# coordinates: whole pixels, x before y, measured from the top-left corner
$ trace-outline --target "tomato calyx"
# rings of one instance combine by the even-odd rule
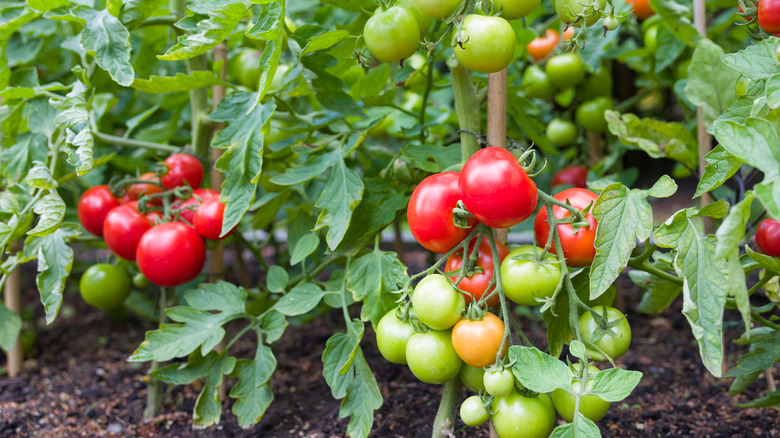
[[[469,224],[469,220],[475,218],[466,208],[461,199],[456,203],[456,207],[452,211],[453,217],[453,221],[454,225],[458,228],[466,229],[470,229],[474,224]]]

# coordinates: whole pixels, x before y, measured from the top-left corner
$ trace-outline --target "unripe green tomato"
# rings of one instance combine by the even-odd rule
[[[455,290],[448,279],[439,274],[430,274],[417,284],[412,295],[412,305],[419,320],[435,330],[445,330],[451,327],[461,319],[461,315],[466,306],[464,296]]]
[[[133,286],[139,289],[143,289],[149,286],[149,280],[143,274],[139,272],[133,276],[132,281]]]
[[[599,421],[607,412],[611,406],[610,402],[605,401],[596,395],[591,394],[583,397],[580,402],[579,410],[582,415],[594,422]],[[573,422],[576,400],[575,396],[563,389],[558,388],[551,393],[551,397],[556,410],[560,416],[568,422]],[[589,372],[589,377],[586,388],[591,391],[593,384],[593,380],[600,370],[591,364],[588,368]],[[571,386],[571,390],[576,393],[580,391],[581,387],[581,381],[575,380]],[[575,364],[576,372],[579,373],[579,364]]]
[[[737,80],[735,84],[735,89],[736,97],[738,98],[747,94],[747,90],[752,81],[751,79],[745,76],[740,75]]]
[[[564,88],[555,94],[554,101],[563,108],[567,108],[573,104],[575,99],[576,95],[574,88]]]
[[[552,85],[557,88],[568,88],[573,87],[580,83],[585,78],[586,72],[585,65],[577,54],[569,52],[554,56],[548,60],[545,69],[547,77]]]
[[[588,132],[597,133],[603,133],[607,131],[608,125],[604,115],[605,111],[613,109],[614,105],[611,99],[607,97],[600,97],[584,103],[579,106],[576,112],[576,119],[577,123],[584,127]]]
[[[687,78],[688,76],[691,60],[692,59],[688,58],[674,65],[673,76],[676,81]]]
[[[379,350],[383,357],[391,363],[402,364],[407,364],[406,351],[406,347],[409,340],[416,332],[414,328],[409,322],[400,320],[397,315],[397,309],[394,308],[382,317],[376,328],[377,344]]]
[[[525,397],[517,392],[513,392],[508,395],[494,399],[492,407],[495,412],[491,419],[499,438],[548,438],[555,425],[555,410],[551,400],[546,394],[540,394],[536,397]]]
[[[515,32],[507,20],[499,17],[484,16],[475,14],[469,14],[462,20],[462,30],[463,42],[455,45],[454,52],[457,59],[466,67],[474,71],[485,73],[494,73],[502,70],[509,65],[514,55],[516,40]]]
[[[374,57],[383,62],[394,63],[410,57],[416,52],[420,44],[420,28],[413,14],[408,10],[397,5],[384,11],[377,12],[369,18],[364,27],[364,37],[366,45]]]
[[[506,368],[502,370],[485,371],[483,378],[485,389],[488,394],[495,397],[499,397],[507,395],[514,390],[514,376],[511,369]]]
[[[535,98],[546,99],[552,96],[555,91],[555,89],[549,80],[546,73],[541,68],[536,65],[530,65],[525,71],[523,77],[523,83],[526,93],[530,97]]]
[[[598,9],[600,9],[586,18],[588,19],[579,21],[576,23],[572,23],[577,19],[577,15],[581,14],[585,8],[591,4],[591,1],[573,0],[555,0],[554,3],[555,11],[562,22],[567,23],[575,27],[582,27],[584,21],[585,23],[585,27],[589,27],[596,23],[600,19],[602,15],[599,11],[603,11],[606,5],[606,0],[598,0]]]
[[[457,376],[463,362],[457,354],[452,343],[450,330],[442,331],[433,330],[425,333],[417,333],[409,339],[406,349],[406,358],[410,369],[415,376],[423,382],[433,384],[442,384]]]
[[[523,18],[527,16],[535,10],[540,5],[540,0],[493,0],[494,5],[497,7],[501,7],[501,17],[507,20],[513,20]]]
[[[534,306],[541,304],[541,299],[550,297],[555,293],[561,278],[561,271],[556,257],[549,253],[545,255],[544,262],[537,266],[536,261],[522,258],[531,257],[534,253],[533,246],[522,246],[511,251],[501,264],[501,275],[504,291],[508,299],[521,305]],[[537,253],[541,252],[542,248],[536,248]]]
[[[660,90],[654,90],[648,94],[641,99],[637,104],[637,109],[642,112],[646,112],[659,110],[660,111],[663,107],[665,98],[663,94]],[[643,92],[640,89],[639,92]]]
[[[485,392],[484,379],[484,372],[485,374],[484,368],[474,367],[465,363],[461,366],[460,377],[464,385],[471,391],[475,393]]]
[[[606,17],[603,22],[603,26],[609,31],[613,31],[617,29],[619,27],[620,23],[619,19],[616,17],[611,15],[607,17]]]
[[[106,310],[115,308],[121,305],[129,295],[131,290],[131,282],[129,276],[124,268],[109,264],[96,264],[89,267],[82,276],[80,282],[80,291],[83,298],[87,303],[95,307]]]
[[[657,36],[659,28],[657,25],[651,27],[647,29],[644,35],[644,45],[650,52],[654,54],[657,49]]]
[[[251,90],[257,90],[259,84],[260,70],[259,60],[262,54],[259,51],[251,49],[241,49],[237,56],[232,57],[229,62],[229,70],[233,78],[237,79],[240,84]]]
[[[584,339],[594,344],[613,359],[619,358],[628,350],[631,340],[631,331],[630,326],[625,316],[617,309],[610,307],[606,307],[607,311],[607,319],[609,323],[620,320],[616,326],[612,327],[598,340],[593,340],[596,331],[598,326],[593,316],[589,311],[582,314],[579,319],[579,325]],[[605,359],[600,352],[588,348],[587,351],[588,355],[592,360],[599,361],[604,361]],[[593,306],[593,310],[603,316],[605,306]]]
[[[597,97],[609,97],[612,95],[613,83],[612,77],[608,68],[602,67],[597,73],[587,76],[586,79],[581,82],[577,90],[578,97],[583,101],[591,100]]]
[[[474,427],[484,424],[489,418],[489,414],[479,395],[474,395],[467,398],[462,404],[460,408],[460,415],[462,420],[466,425]]]
[[[413,0],[396,0],[395,5],[402,7],[406,9],[411,12],[418,24],[419,29],[421,37],[426,35],[430,29],[433,21],[431,18],[423,14],[422,13]]]
[[[577,127],[573,122],[566,120],[555,118],[549,122],[546,128],[546,135],[553,144],[559,147],[564,147],[569,145],[576,140],[578,133]]]
[[[462,0],[413,0],[423,15],[435,19],[441,19],[453,14],[458,7],[462,2]]]

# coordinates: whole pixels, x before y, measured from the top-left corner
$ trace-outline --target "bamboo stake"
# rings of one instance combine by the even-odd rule
[[[21,276],[18,266],[8,277],[5,284],[5,289],[4,298],[6,307],[17,314],[21,314]],[[22,368],[23,358],[23,354],[21,342],[21,332],[14,347],[7,353],[7,371],[10,378],[16,377],[20,372]],[[18,250],[18,242],[11,243],[11,252]]]
[[[597,165],[603,157],[603,152],[601,142],[601,134],[588,132],[587,135],[589,150],[589,164],[593,166]]]

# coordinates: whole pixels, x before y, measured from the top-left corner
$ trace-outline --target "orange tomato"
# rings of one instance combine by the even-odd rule
[[[138,200],[143,194],[149,195],[163,192],[162,188],[154,184],[136,183],[131,185],[127,190],[127,194],[130,200]],[[152,181],[158,183],[160,182],[159,178],[154,172],[149,172],[140,176],[139,179],[143,180]],[[156,198],[151,203],[155,205],[162,205],[162,199]]]
[[[452,330],[452,344],[457,354],[465,363],[474,367],[484,367],[495,362],[504,334],[504,325],[500,318],[493,314],[488,312],[482,320],[474,321],[465,318],[456,323]],[[509,344],[508,341],[504,346],[504,354]]]
[[[633,4],[634,8],[633,12],[636,17],[643,20],[655,14],[655,11],[651,7],[648,0],[627,0],[627,3]]]
[[[527,46],[528,53],[534,61],[539,61],[545,58],[553,51],[559,40],[559,35],[557,31],[551,29],[547,29],[545,35],[542,37],[538,37],[531,41]]]

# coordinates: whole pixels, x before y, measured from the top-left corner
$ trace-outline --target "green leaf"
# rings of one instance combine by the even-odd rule
[[[168,3],[164,0],[123,0],[122,3],[123,3],[120,15],[121,22],[130,30],[135,29],[149,17],[151,17],[155,11],[163,5]]]
[[[338,249],[346,249],[365,238],[365,230],[382,230],[392,223],[396,218],[399,212],[406,210],[408,198],[402,191],[392,185],[393,182],[377,179],[369,179],[364,181],[365,189],[362,200],[353,213],[350,225]]]
[[[593,385],[589,392],[598,396],[604,400],[610,402],[618,402],[628,397],[640,381],[642,377],[642,373],[638,371],[626,370],[615,367],[597,373],[594,379]]]
[[[374,421],[374,411],[380,408],[384,401],[374,375],[364,357],[362,351],[358,349],[353,365],[355,377],[347,391],[346,395],[342,401],[339,414],[340,418],[350,417],[347,429],[347,435],[356,438],[368,437]]]
[[[225,177],[222,187],[220,200],[226,205],[223,220],[222,235],[227,234],[235,227],[252,204],[262,169],[264,142],[264,134],[263,130],[267,130],[276,107],[273,99],[257,107],[252,107],[253,97],[252,93],[235,93],[221,100],[217,108],[210,116],[212,120],[230,124],[224,129],[219,131],[213,139],[212,147],[225,150],[215,164],[215,168],[223,172]]]
[[[42,237],[32,236],[27,238],[25,244],[25,252],[36,251],[38,261],[36,282],[45,310],[47,324],[52,322],[57,316],[62,300],[62,296],[67,278],[70,274],[73,262],[73,251],[65,242],[66,234],[61,227],[52,233]]]
[[[600,431],[597,425],[592,421],[586,417],[581,412],[577,412],[576,422],[564,424],[555,428],[549,438],[592,438],[601,437]]]
[[[724,51],[720,46],[707,39],[703,39],[695,46],[685,90],[685,96],[692,104],[702,107],[704,124],[709,125],[733,103],[736,99],[735,89],[734,85],[739,75],[737,72],[728,67],[721,61]]]
[[[146,93],[165,93],[187,91],[215,85],[224,85],[215,72],[201,70],[195,71],[190,74],[178,73],[175,77],[152,76],[148,79],[140,79],[136,78],[131,85],[133,88]]]
[[[40,216],[36,227],[26,233],[29,235],[42,237],[53,233],[59,227],[65,217],[66,208],[65,204],[57,191],[53,190],[37,201],[33,208],[34,213]]]
[[[605,115],[610,132],[618,137],[622,143],[639,147],[653,158],[661,158],[665,157],[673,159],[682,163],[689,168],[696,168],[698,164],[698,146],[692,133],[680,123],[659,121],[651,118],[639,118],[633,114],[626,114],[620,115],[617,111],[606,110]]]
[[[752,311],[750,303],[750,298],[746,283],[746,275],[740,260],[738,246],[733,246],[726,257],[728,268],[728,273],[727,277],[729,285],[729,289],[728,294],[735,299],[736,306],[742,316],[745,327],[744,337],[750,337],[752,318]]]
[[[716,233],[717,241],[716,258],[724,258],[733,248],[737,248],[744,237],[747,222],[751,213],[751,205],[755,197],[752,192],[748,192],[742,200],[731,208],[727,216],[721,223]]]
[[[330,249],[335,249],[344,237],[351,220],[353,212],[362,199],[364,186],[358,174],[347,166],[340,154],[331,154],[332,170],[324,188],[314,205],[321,209],[318,219],[313,231],[328,227],[326,235],[326,241]]]
[[[361,320],[370,321],[376,326],[383,315],[393,307],[395,298],[390,292],[397,290],[402,286],[407,283],[409,279],[406,266],[397,258],[397,254],[393,252],[383,252],[376,246],[373,251],[357,259],[351,263],[347,272],[347,287],[356,301],[363,301],[361,312]]]
[[[33,9],[40,12],[45,12],[58,7],[68,5],[68,0],[26,0],[28,5]]]
[[[647,200],[648,191],[634,189],[630,190],[621,183],[614,183],[602,191],[593,208],[593,214],[599,224],[595,241],[596,255],[590,273],[590,299],[596,299],[607,290],[627,264],[637,241],[644,241],[651,236],[653,219],[651,207]],[[663,176],[651,190],[659,197],[670,197],[676,191],[677,185],[667,176]]]
[[[320,287],[312,283],[302,283],[293,288],[274,305],[274,309],[278,312],[285,315],[290,316],[298,315],[306,313],[318,305],[325,293]]]
[[[513,362],[512,371],[516,379],[525,387],[533,391],[541,393],[548,393],[558,388],[568,389],[572,381],[571,373],[565,363],[535,348],[515,345],[509,348],[508,358]]]
[[[288,324],[284,315],[275,311],[270,311],[262,317],[261,325],[263,331],[265,334],[265,342],[269,344],[274,342],[282,336]]]
[[[22,326],[22,321],[20,316],[6,307],[1,301],[0,303],[0,348],[7,353],[15,346],[20,334]]]
[[[770,337],[765,340],[756,343],[751,346],[751,351],[739,358],[736,366],[723,375],[725,377],[732,377],[752,373],[756,371],[762,371],[771,367],[780,359],[780,332],[774,330]]]
[[[47,189],[52,190],[58,187],[57,181],[53,178],[49,169],[43,162],[36,162],[25,178],[25,182],[32,187],[40,189]]]
[[[738,72],[744,76],[753,80],[767,79],[779,73],[780,73],[780,68],[777,64],[775,40],[767,39],[754,44],[749,45],[736,53],[730,53],[722,55],[722,60],[725,65]]]
[[[132,84],[134,79],[134,71],[130,59],[131,48],[129,40],[129,32],[118,19],[105,10],[98,11],[85,7],[74,8],[72,13],[84,27],[80,42],[85,51],[94,56],[97,63],[100,67],[107,71],[114,81],[123,86],[128,86]]]
[[[751,408],[770,407],[774,407],[780,404],[780,389],[772,392],[768,392],[766,396],[752,400],[748,402],[744,403],[737,403],[737,406],[744,409]]]
[[[638,310],[643,313],[648,314],[657,314],[670,306],[671,304],[682,291],[682,286],[667,280],[661,278],[647,272],[635,270],[631,270],[628,274],[631,280],[638,286],[646,290],[643,295]]]
[[[409,145],[402,148],[401,153],[409,159],[412,166],[431,173],[437,173],[461,161],[460,152],[460,148],[456,146],[428,145],[423,146],[415,145]]]
[[[204,12],[208,15],[208,19],[197,21],[197,32],[190,35],[180,36],[176,45],[172,47],[163,55],[157,55],[158,59],[167,61],[184,60],[203,54],[218,44],[231,33],[246,12],[246,6],[240,2],[225,4],[221,4],[212,9],[208,9]]]
[[[332,394],[334,398],[340,399],[346,396],[355,377],[353,365],[358,353],[360,350],[359,345],[364,333],[364,326],[361,320],[353,320],[351,326],[355,330],[349,330],[348,333],[339,333],[335,334],[328,339],[325,350],[322,357],[323,367],[323,376],[331,389]]]
[[[59,112],[55,120],[56,127],[64,131],[66,138],[65,142],[70,148],[68,163],[72,164],[79,175],[85,175],[94,165],[93,150],[94,141],[89,121],[89,113],[87,103],[87,90],[83,82],[77,82],[64,99],[51,98],[50,102]]]
[[[663,18],[662,23],[671,30],[678,39],[694,49],[704,39],[696,29],[691,20],[692,14],[692,5],[690,2],[675,0],[650,0],[650,4],[652,8],[657,14]]]
[[[328,49],[334,46],[350,36],[349,31],[345,30],[337,30],[324,33],[310,38],[300,55],[299,58],[305,56],[306,54]]]
[[[216,283],[204,283],[199,285],[197,289],[193,289],[188,291],[183,294],[184,299],[188,305],[196,309],[204,311],[218,311],[230,316],[236,316],[242,314],[245,310],[245,304],[247,297],[247,292],[244,288],[225,281],[220,280]]]
[[[235,398],[236,402],[233,407],[233,412],[237,417],[240,426],[245,427],[258,423],[273,400],[273,393],[268,384],[268,380],[276,367],[276,360],[269,348],[260,343],[254,360],[238,359],[232,375],[239,380],[230,392],[230,397]]]
[[[729,286],[724,274],[727,268],[725,260],[715,258],[715,236],[704,237],[700,235],[688,215],[693,211],[681,210],[655,232],[655,243],[663,247],[677,250],[674,267],[678,274],[684,278],[683,293],[683,313],[691,325],[693,334],[699,344],[700,354],[706,368],[716,377],[720,377],[723,354],[722,333],[722,323],[724,308]]]
[[[267,282],[268,290],[275,293],[284,293],[288,283],[289,279],[289,275],[285,269],[278,265],[274,265],[269,268],[267,278]]]
[[[318,233],[313,232],[306,234],[297,241],[291,252],[290,264],[294,266],[304,260],[308,256],[312,254],[319,246],[320,239]]]
[[[17,180],[28,173],[31,164],[33,160],[42,161],[47,159],[48,148],[45,136],[29,133],[25,133],[16,137],[16,143],[8,149],[0,149],[0,174],[12,180]]]
[[[780,205],[776,200],[775,196],[776,188],[780,186],[776,181],[778,180],[773,178],[770,182],[765,179],[765,181],[754,186],[753,190],[759,200],[766,210],[770,217],[777,219],[780,218]]]
[[[214,351],[209,352],[205,357],[196,351],[189,355],[187,363],[176,363],[157,370],[152,373],[153,377],[157,378],[166,383],[180,385],[185,385],[193,383],[197,379],[207,376],[219,359],[219,354]]]
[[[723,148],[735,157],[762,171],[770,178],[777,176],[780,168],[780,138],[774,126],[767,119],[750,117],[741,123],[730,120],[717,120],[711,130]]]
[[[733,176],[737,172],[744,162],[744,161],[728,152],[722,145],[718,145],[704,156],[707,164],[704,174],[698,184],[694,197],[698,197],[705,193],[718,187]]]
[[[51,137],[57,128],[55,123],[57,112],[49,103],[48,98],[38,98],[27,101],[24,108],[23,116],[31,132],[43,135],[47,137]],[[39,160],[44,162],[44,159]]]
[[[207,427],[219,422],[222,408],[222,404],[219,395],[219,389],[226,383],[222,376],[232,373],[236,363],[236,358],[226,355],[220,355],[218,360],[207,376],[202,390],[197,399],[193,412],[193,419],[194,427],[199,428]]]

